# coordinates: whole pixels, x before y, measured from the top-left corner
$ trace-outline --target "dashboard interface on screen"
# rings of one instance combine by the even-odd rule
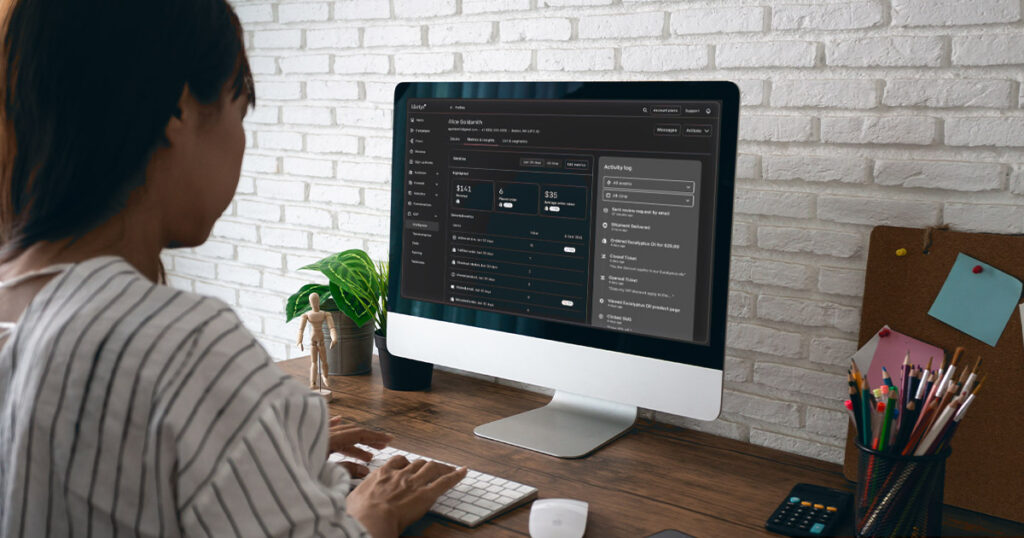
[[[708,343],[715,202],[722,102],[718,101],[670,101],[410,98],[406,104],[401,295],[410,299],[699,344]]]

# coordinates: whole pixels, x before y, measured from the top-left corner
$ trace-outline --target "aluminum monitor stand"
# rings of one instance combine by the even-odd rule
[[[560,391],[556,391],[550,402],[542,407],[476,427],[474,433],[478,436],[517,446],[561,458],[579,458],[587,455],[623,434],[635,423],[637,416],[637,407],[578,395]]]

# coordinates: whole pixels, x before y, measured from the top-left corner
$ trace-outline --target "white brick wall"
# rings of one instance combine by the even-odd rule
[[[167,252],[166,261],[173,285],[223,298],[279,359],[301,353],[291,345],[295,328],[282,322],[284,297],[303,282],[321,279],[298,268],[329,253],[358,246],[385,257],[393,88],[401,80],[726,79],[740,83],[742,101],[723,417],[710,424],[658,413],[661,420],[832,461],[841,460],[845,427],[841,404],[847,358],[855,348],[869,232],[877,224],[928,226],[946,222],[959,229],[1024,234],[1024,26],[1020,0],[723,0],[709,3],[662,0],[234,0],[244,25],[257,85],[258,107],[245,120],[249,141],[237,197],[202,248]]]

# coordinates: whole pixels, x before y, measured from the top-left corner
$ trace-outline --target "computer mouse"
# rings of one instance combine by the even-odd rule
[[[585,532],[587,516],[589,506],[587,502],[569,499],[556,499],[535,500],[532,504],[530,515],[529,530],[531,538],[581,538]]]

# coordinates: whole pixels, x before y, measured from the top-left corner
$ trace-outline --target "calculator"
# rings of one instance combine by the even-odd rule
[[[765,523],[765,528],[770,531],[789,536],[801,537],[834,536],[839,532],[840,526],[852,508],[852,494],[812,484],[800,483],[794,486],[788,495]]]

